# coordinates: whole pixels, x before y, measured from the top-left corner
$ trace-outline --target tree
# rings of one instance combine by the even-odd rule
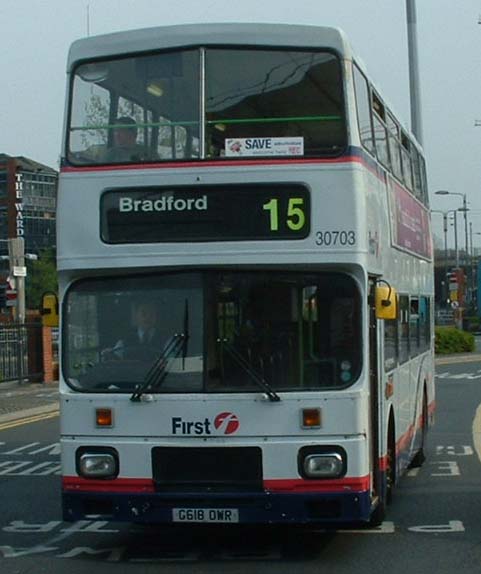
[[[27,261],[28,270],[26,280],[26,304],[28,309],[38,309],[41,303],[43,293],[47,291],[58,293],[58,285],[56,265],[56,257],[54,249],[50,248],[40,252],[38,260],[34,261]]]

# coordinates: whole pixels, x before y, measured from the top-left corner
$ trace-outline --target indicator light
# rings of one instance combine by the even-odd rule
[[[321,408],[307,408],[302,410],[302,428],[321,428]]]
[[[111,408],[96,408],[96,427],[113,427],[113,414]]]

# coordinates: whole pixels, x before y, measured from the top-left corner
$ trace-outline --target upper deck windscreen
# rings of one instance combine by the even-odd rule
[[[208,48],[177,51],[82,64],[76,67],[72,84],[67,158],[73,165],[136,163],[181,160],[283,157],[322,157],[340,155],[346,144],[345,114],[340,61],[333,53],[324,51]]]

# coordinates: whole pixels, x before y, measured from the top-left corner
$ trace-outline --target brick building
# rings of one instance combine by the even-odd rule
[[[25,252],[37,254],[45,248],[55,248],[56,241],[55,224],[58,172],[49,167],[25,157],[14,157],[0,153],[0,241],[0,255],[8,255],[7,238],[23,237],[25,241]]]

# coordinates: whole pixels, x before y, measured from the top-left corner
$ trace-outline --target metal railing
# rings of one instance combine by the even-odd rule
[[[29,381],[33,382],[42,380],[43,373],[42,352],[42,327],[40,323],[28,323],[24,324],[16,323],[0,323],[0,384],[4,382],[15,381],[21,383]]]
[[[435,314],[435,324],[438,326],[455,326],[455,315],[453,310],[445,309],[447,310],[437,310]]]

